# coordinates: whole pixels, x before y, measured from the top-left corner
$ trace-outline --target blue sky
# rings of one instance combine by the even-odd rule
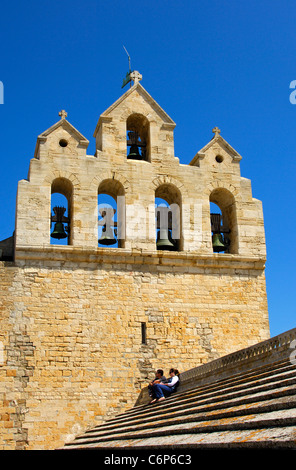
[[[296,79],[296,10],[294,1],[252,1],[244,2],[231,0],[137,1],[70,0],[45,2],[15,0],[11,3],[2,1],[0,21],[0,46],[1,56],[0,79],[4,86],[4,104],[0,104],[0,153],[1,157],[0,190],[0,240],[11,236],[14,229],[15,206],[17,182],[27,177],[30,159],[33,157],[37,136],[60,119],[58,113],[63,108],[68,112],[68,119],[90,142],[87,154],[94,154],[95,148],[93,134],[98,118],[125,90],[121,89],[122,81],[128,70],[128,61],[123,44],[131,55],[131,68],[141,71],[143,77],[142,84],[153,97],[177,124],[175,131],[175,153],[182,163],[188,163],[193,157],[212,137],[212,128],[217,125],[221,130],[221,135],[242,155],[241,174],[252,181],[253,196],[263,201],[268,256],[266,270],[271,336],[295,327],[296,310],[294,297],[295,281],[295,259],[294,236],[296,232],[294,199],[296,160],[296,106],[290,102],[290,82]]]

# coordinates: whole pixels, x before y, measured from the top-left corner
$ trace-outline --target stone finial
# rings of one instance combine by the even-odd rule
[[[215,138],[217,135],[218,137],[221,132],[221,131],[217,126],[213,128],[212,131],[215,135]]]
[[[65,110],[61,110],[59,113],[59,116],[61,116],[61,119],[65,119],[67,116],[67,112]]]
[[[134,84],[137,84],[141,79],[142,81],[142,76],[138,71],[134,71],[130,73],[130,77],[134,82]]]

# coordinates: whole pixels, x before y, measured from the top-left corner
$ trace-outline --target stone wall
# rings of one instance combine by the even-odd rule
[[[134,405],[141,390],[153,376],[156,368],[163,367],[166,374],[171,366],[176,367],[182,372],[203,363],[268,338],[269,334],[263,262],[246,258],[233,259],[232,255],[205,257],[180,253],[165,253],[102,249],[96,251],[74,250],[70,247],[53,247],[39,251],[35,249],[18,254],[18,261],[14,263],[2,262],[0,271],[1,291],[1,341],[4,347],[0,369],[2,410],[0,424],[2,449],[54,449],[82,430]],[[146,323],[147,343],[142,344],[141,324]]]

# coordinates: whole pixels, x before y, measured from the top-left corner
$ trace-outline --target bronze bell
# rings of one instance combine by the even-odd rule
[[[67,238],[68,235],[67,234],[64,229],[64,226],[63,222],[56,222],[54,228],[53,232],[51,233],[51,237],[57,239],[62,239]]]
[[[64,216],[65,211],[66,211],[65,207],[56,206],[52,209],[55,215],[51,217],[51,222],[55,222],[54,229],[52,233],[51,232],[51,237],[57,239],[63,239],[68,237],[67,231],[69,232],[69,224],[68,226],[65,232],[64,223],[70,223],[69,218]]]
[[[130,151],[128,155],[127,156],[128,159],[141,160],[143,158],[139,150],[140,147],[142,146],[139,137],[138,133],[135,131],[129,131],[128,134],[128,138],[127,144],[130,145]]]
[[[134,144],[132,145],[131,146],[130,151],[127,157],[129,159],[141,160],[142,158],[140,152],[139,154],[139,149],[138,145]]]
[[[214,252],[221,252],[226,250],[227,249],[227,245],[224,242],[224,241],[223,237],[221,233],[214,233],[212,237],[212,241],[213,249]]]
[[[168,229],[165,229],[161,228],[158,233],[157,236],[157,240],[156,245],[158,250],[175,250],[176,248],[174,244],[171,240],[170,234]]]
[[[105,245],[107,246],[115,244],[117,241],[115,237],[114,236],[113,230],[110,226],[107,230],[105,225],[104,227],[103,225],[101,236],[99,240],[99,244]]]

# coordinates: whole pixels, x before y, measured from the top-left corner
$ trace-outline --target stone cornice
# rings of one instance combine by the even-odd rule
[[[33,260],[46,262],[49,261],[64,263],[116,264],[145,265],[161,266],[164,268],[182,268],[185,272],[190,268],[227,269],[260,270],[264,270],[266,258],[244,256],[231,254],[202,254],[193,252],[145,251],[140,249],[102,248],[93,249],[70,246],[57,246],[35,247],[17,246],[15,253],[15,261]]]

